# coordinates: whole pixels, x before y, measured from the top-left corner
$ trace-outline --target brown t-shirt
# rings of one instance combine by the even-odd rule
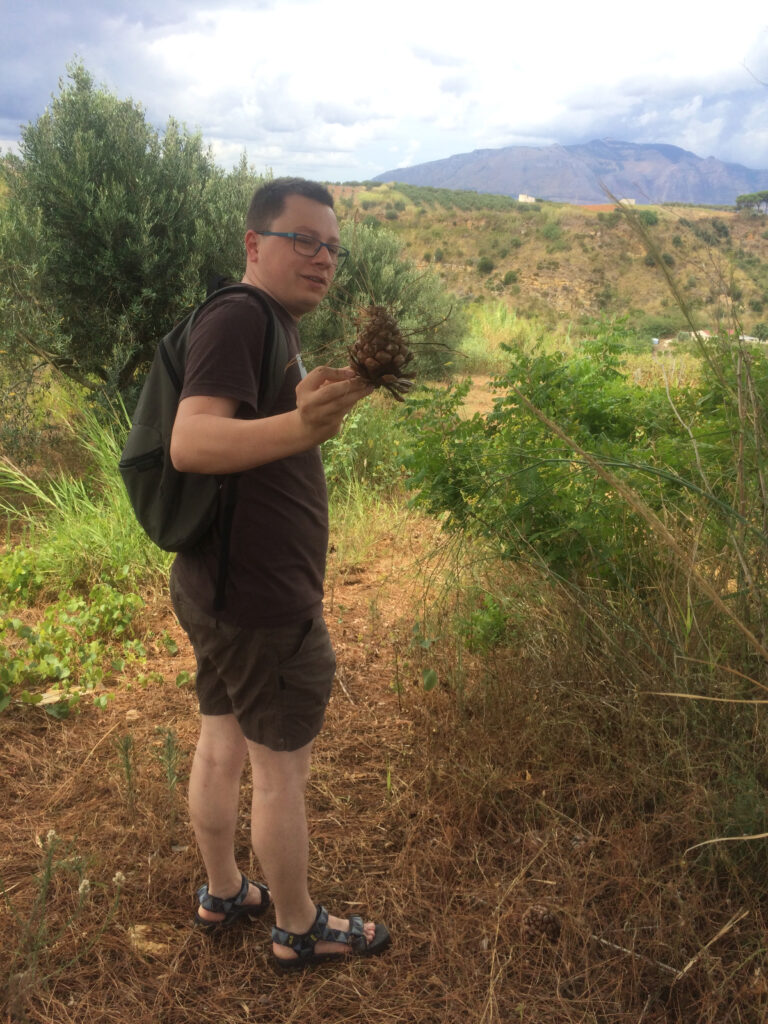
[[[203,610],[227,622],[250,628],[286,625],[306,620],[321,614],[328,535],[327,491],[319,447],[240,473],[230,543],[225,607],[216,613],[213,606],[219,562],[219,531],[217,527],[192,551],[178,554],[173,571],[179,584],[190,600]],[[232,398],[240,403],[236,416],[249,419],[256,416],[262,352],[267,325],[266,314],[259,300],[242,293],[212,301],[201,313],[191,334],[181,398],[196,396]],[[295,322],[277,302],[270,303],[286,332],[290,360],[272,415],[296,409],[295,389],[301,378],[299,340]]]

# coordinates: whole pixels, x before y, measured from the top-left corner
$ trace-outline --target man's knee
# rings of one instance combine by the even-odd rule
[[[200,734],[195,753],[195,758],[199,766],[209,771],[241,772],[247,751],[246,742],[234,716],[203,716]]]
[[[194,755],[194,759],[197,769],[207,774],[240,776],[245,760],[245,749],[216,748],[210,745],[198,745]]]
[[[312,742],[294,751],[274,751],[260,744],[247,741],[249,755],[252,768],[254,790],[258,789],[264,795],[280,796],[304,792],[309,778]]]

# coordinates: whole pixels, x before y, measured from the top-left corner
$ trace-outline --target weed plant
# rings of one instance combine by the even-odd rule
[[[114,880],[115,892],[106,905],[100,905],[100,924],[95,928],[89,927],[86,938],[82,930],[89,913],[91,903],[105,887],[91,882],[87,875],[87,862],[76,850],[74,845],[63,840],[51,829],[45,839],[37,838],[41,853],[41,862],[34,876],[36,892],[32,905],[23,909],[17,906],[0,881],[0,893],[14,925],[12,945],[6,952],[10,954],[10,967],[7,979],[7,1004],[11,1020],[26,1021],[29,1000],[40,995],[53,980],[69,971],[88,954],[110,925],[120,899],[121,879],[117,875]],[[67,897],[68,909],[62,913],[63,892]]]
[[[169,821],[172,829],[176,823],[178,810],[177,801],[178,795],[177,791],[180,778],[179,774],[183,753],[179,745],[177,734],[170,728],[158,728],[157,731],[161,739],[155,750],[155,757],[161,766],[167,791],[169,808]]]
[[[103,684],[122,675],[129,660],[135,661],[133,632],[135,620],[144,603],[138,595],[119,591],[107,584],[96,584],[87,596],[65,596],[47,606],[40,620],[31,625],[15,614],[0,614],[0,712],[14,702],[43,705],[48,713],[61,718],[80,702],[82,694],[92,694],[95,704],[105,708],[109,695]]]
[[[130,733],[125,733],[114,742],[114,747],[122,773],[122,778],[124,786],[124,797],[129,814],[134,815],[136,803],[136,774],[135,755],[133,738]]]

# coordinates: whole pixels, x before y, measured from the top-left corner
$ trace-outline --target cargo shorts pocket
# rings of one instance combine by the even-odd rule
[[[311,741],[320,730],[331,693],[336,667],[336,659],[324,619],[320,616],[313,620],[297,651],[277,665],[277,677],[282,736],[285,750],[296,749]]]

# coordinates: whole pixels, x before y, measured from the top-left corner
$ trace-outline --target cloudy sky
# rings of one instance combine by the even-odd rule
[[[201,132],[223,167],[231,168],[244,150],[254,168],[333,181],[366,179],[387,170],[483,148],[577,143],[599,138],[675,144],[701,155],[768,170],[768,1],[734,0],[714,5],[688,0],[648,0],[638,5],[606,0],[554,0],[514,4],[483,0],[458,5],[442,0],[389,0],[377,5],[351,0],[111,0],[0,0],[0,149],[16,148],[21,128],[43,112],[72,58],[80,57],[97,81],[119,96],[141,102],[151,122],[161,128],[170,116]]]

